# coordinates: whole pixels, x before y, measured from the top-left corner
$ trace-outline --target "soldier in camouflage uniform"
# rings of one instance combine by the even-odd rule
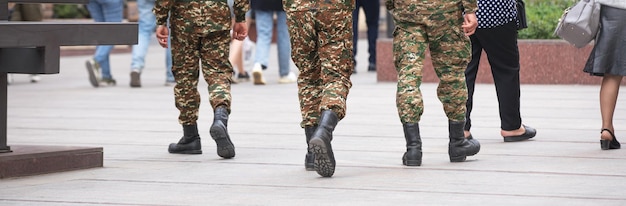
[[[292,58],[300,72],[297,83],[302,117],[301,125],[304,129],[309,151],[305,157],[305,169],[310,170],[316,170],[318,174],[324,177],[330,177],[334,174],[335,166],[335,161],[331,145],[332,133],[338,122],[345,117],[346,109],[346,98],[352,85],[350,78],[353,69],[352,14],[354,7],[354,0],[283,0],[283,7],[287,14],[288,24],[292,47]]]
[[[394,31],[393,43],[394,63],[398,73],[397,94],[396,104],[405,135],[407,149],[402,159],[405,166],[420,166],[422,159],[421,141],[418,124],[424,109],[422,95],[420,89],[422,78],[423,61],[426,49],[430,50],[435,71],[440,81],[436,94],[443,105],[444,112],[448,118],[449,132],[449,156],[451,162],[460,162],[465,161],[466,157],[479,153],[480,145],[478,141],[470,137],[466,139],[463,130],[465,119],[467,92],[464,71],[470,59],[470,44],[468,36],[474,33],[477,26],[477,22],[475,13],[477,9],[476,0],[386,0],[386,7],[392,13],[396,27]]]
[[[172,69],[176,83],[174,88],[175,104],[180,112],[179,123],[183,125],[184,136],[176,143],[170,144],[168,149],[169,153],[190,154],[202,154],[201,145],[197,127],[197,122],[200,103],[200,98],[197,86],[201,69],[204,78],[208,85],[210,103],[214,111],[214,119],[210,130],[210,134],[217,144],[217,152],[220,157],[231,158],[235,156],[235,150],[227,131],[227,124],[231,103],[230,87],[232,82],[233,69],[228,59],[230,41],[231,14],[227,0],[157,0],[153,11],[156,16],[158,26],[156,33],[160,46],[167,47],[168,33],[171,31]],[[247,0],[235,0],[234,6],[235,22],[232,35],[235,39],[242,40],[247,36],[247,27],[245,21],[245,14],[249,7]],[[168,17],[171,28],[166,27]]]

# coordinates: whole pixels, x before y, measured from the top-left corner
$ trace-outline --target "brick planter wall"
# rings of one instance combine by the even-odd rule
[[[523,84],[598,84],[602,81],[600,77],[595,77],[583,72],[582,70],[593,47],[591,44],[580,49],[574,47],[562,40],[519,40],[518,44],[520,52],[520,82]],[[378,39],[377,46],[377,82],[393,82],[397,81],[397,73],[393,64],[392,43],[392,39],[388,38]],[[493,83],[489,64],[486,56],[483,52],[479,68],[479,73],[477,79],[477,83]],[[424,62],[423,75],[423,82],[438,82],[438,79],[434,72],[429,52],[427,52]]]

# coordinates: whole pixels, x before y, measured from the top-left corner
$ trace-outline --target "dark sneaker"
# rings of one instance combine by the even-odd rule
[[[86,68],[88,72],[90,84],[94,87],[99,87],[100,71],[100,67],[97,62],[94,61],[96,60],[90,59],[86,61]]]
[[[244,73],[239,73],[237,76],[237,82],[245,82],[250,81],[250,75],[246,72]]]
[[[116,84],[116,80],[112,78],[104,78],[100,80],[100,85],[103,86],[115,86]]]
[[[140,73],[137,71],[132,71],[130,74],[130,87],[136,88],[141,87],[140,77]]]

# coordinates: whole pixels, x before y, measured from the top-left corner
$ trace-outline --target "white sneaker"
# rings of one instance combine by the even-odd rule
[[[32,75],[31,76],[31,83],[36,83],[40,81],[41,79],[40,75],[34,74]]]
[[[290,72],[288,75],[280,77],[278,81],[278,83],[283,84],[293,83],[297,81],[297,77],[294,72]]]
[[[263,76],[262,66],[260,63],[256,63],[253,68],[252,70],[253,82],[254,85],[264,85],[266,84],[264,79]]]

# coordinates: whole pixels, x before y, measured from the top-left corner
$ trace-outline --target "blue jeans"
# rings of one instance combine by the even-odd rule
[[[290,70],[291,50],[290,39],[286,21],[286,13],[283,11],[270,11],[254,10],[255,14],[256,22],[257,37],[255,59],[255,63],[259,63],[266,66],[268,65],[269,53],[272,37],[274,24],[273,15],[277,14],[277,39],[279,67],[279,74],[281,77],[289,74]]]
[[[96,22],[122,22],[123,14],[123,6],[124,8],[123,0],[90,0],[87,6],[91,16]],[[94,59],[100,66],[103,79],[111,79],[109,56],[110,53],[113,48],[113,45],[100,45],[96,47]]]
[[[141,72],[145,65],[145,57],[149,47],[152,36],[156,28],[156,18],[152,10],[155,4],[155,0],[137,0],[137,7],[139,12],[138,29],[138,44],[132,46],[132,53],[131,70],[135,70]],[[167,80],[173,80],[173,76],[171,70],[172,63],[171,62],[171,52],[169,46],[166,50],[165,58],[166,70],[166,76]]]

